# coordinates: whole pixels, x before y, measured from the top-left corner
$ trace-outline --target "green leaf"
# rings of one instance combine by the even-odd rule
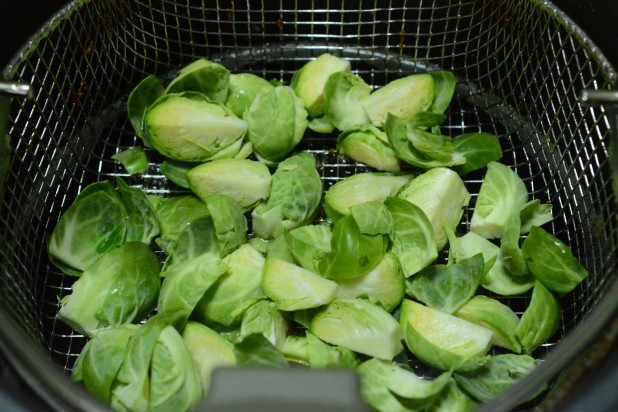
[[[145,139],[143,129],[143,118],[148,107],[164,94],[164,87],[154,75],[149,75],[140,81],[131,92],[128,98],[127,105],[127,111],[130,122],[137,137],[143,139],[145,146],[150,147],[150,143]]]
[[[458,260],[457,263],[446,265],[432,265],[424,269],[415,276],[406,280],[406,292],[413,297],[430,307],[447,313],[452,314],[462,307],[465,303],[473,297],[484,274],[484,261],[481,253],[469,258]]]
[[[545,230],[539,227],[533,226],[523,243],[522,250],[525,260],[531,273],[546,287],[551,290],[560,294],[565,294],[571,291],[588,276],[588,272],[579,261],[572,253],[568,246]]]
[[[531,352],[554,335],[558,329],[560,321],[560,304],[556,296],[540,282],[536,280],[529,305],[522,315],[516,330],[516,335],[521,343],[524,351]]]
[[[464,134],[454,137],[453,141],[454,145],[454,150],[465,158],[465,163],[453,167],[459,174],[463,175],[472,171],[480,169],[486,166],[493,161],[498,161],[502,156],[502,151],[500,142],[496,136],[488,133],[481,132]]]
[[[125,242],[138,241],[148,244],[160,233],[160,226],[154,209],[145,192],[139,188],[131,187],[122,179],[118,177],[116,180],[120,196],[124,205],[126,214],[126,225]]]
[[[337,221],[334,227],[331,239],[331,251],[320,259],[317,264],[318,272],[326,278],[340,280],[357,278],[368,273],[382,260],[385,250],[385,237],[381,235],[372,236],[363,234],[352,216],[346,216]]]
[[[270,367],[285,368],[289,365],[282,352],[275,347],[264,335],[260,333],[248,335],[235,343],[234,347],[234,351],[238,366],[245,367]]]
[[[477,400],[481,402],[487,402],[497,397],[508,388],[525,377],[539,365],[539,361],[527,355],[504,354],[501,354],[490,357],[487,363],[478,369],[467,372],[458,372],[454,374],[455,379],[460,386]]]
[[[391,250],[398,258],[405,277],[413,275],[431,263],[436,260],[438,254],[433,229],[431,223],[421,208],[410,202],[404,199],[394,197],[390,197],[385,200],[384,204],[391,214],[394,226]]]
[[[111,156],[112,159],[117,161],[123,165],[129,174],[140,174],[145,173],[148,169],[148,159],[144,150],[140,147],[131,147],[131,148],[121,151]]]
[[[197,165],[196,163],[186,162],[176,160],[172,159],[167,159],[162,162],[160,167],[160,171],[166,178],[182,188],[189,189],[190,187],[186,174],[189,170]]]

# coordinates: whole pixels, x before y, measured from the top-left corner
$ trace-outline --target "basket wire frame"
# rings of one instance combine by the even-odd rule
[[[455,72],[459,84],[442,131],[452,136],[480,130],[498,135],[504,151],[503,160],[525,180],[531,198],[552,203],[555,217],[547,228],[568,244],[591,275],[562,301],[563,315],[559,333],[533,354],[541,358],[581,322],[604,297],[618,270],[618,229],[616,221],[616,196],[611,187],[608,147],[612,132],[605,109],[583,107],[578,101],[580,90],[609,88],[616,82],[615,74],[584,37],[554,9],[539,1],[397,0],[236,1],[232,0],[203,1],[76,0],[37,34],[35,43],[23,50],[6,72],[10,79],[35,85],[35,99],[15,103],[9,116],[9,132],[13,156],[0,209],[0,306],[19,322],[33,343],[45,347],[54,363],[69,372],[86,339],[56,319],[60,299],[70,293],[74,279],[61,273],[48,262],[45,242],[62,212],[70,205],[81,189],[92,182],[120,177],[151,194],[168,196],[185,192],[163,178],[158,168],[163,157],[149,150],[150,167],[144,175],[130,176],[110,156],[128,147],[140,145],[128,122],[125,106],[129,91],[148,73],[167,79],[180,67],[202,56],[221,63],[232,72],[251,72],[264,77],[289,82],[294,71],[323,52],[335,53],[350,60],[354,71],[375,88],[413,72],[443,69]],[[326,189],[340,179],[370,169],[335,153],[333,136],[311,135],[298,147],[314,154]],[[473,198],[458,230],[466,232],[483,175],[479,171],[464,177]],[[528,295],[500,298],[521,314],[529,301]]]

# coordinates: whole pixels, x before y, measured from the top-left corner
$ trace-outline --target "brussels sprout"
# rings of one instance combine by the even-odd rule
[[[469,232],[463,236],[457,239],[454,246],[451,247],[451,253],[458,259],[470,257],[482,252],[485,263],[485,274],[481,282],[481,286],[486,289],[497,294],[506,296],[521,294],[531,289],[534,284],[534,278],[531,276],[513,276],[507,272],[504,266],[502,254],[500,247],[481,236],[473,232]]]
[[[530,230],[529,234],[524,241],[522,247],[524,258],[531,273],[546,287],[550,290],[561,294],[565,294],[570,292],[588,276],[588,272],[572,253],[568,246],[561,241],[556,237],[539,227],[533,226]]]
[[[391,148],[385,133],[376,127],[371,125],[360,125],[345,130],[338,136],[337,147],[340,154],[345,155],[357,161],[381,171],[396,172],[400,170],[400,163],[399,159]]]
[[[310,118],[308,121],[307,127],[314,132],[324,134],[328,134],[332,133],[335,129],[334,125],[330,121],[327,115],[325,114],[315,118]]]
[[[169,312],[154,315],[135,331],[127,345],[124,359],[116,377],[110,398],[110,403],[113,409],[122,411],[127,410],[137,410],[144,411],[150,409],[151,375],[151,366],[153,358],[153,352],[162,330],[174,322],[175,313]],[[168,366],[168,381],[176,383],[176,378],[181,381],[182,375],[176,377],[173,373],[182,373],[181,370]],[[183,385],[171,386],[166,390],[173,390]],[[189,363],[187,372],[192,370]]]
[[[125,242],[138,241],[148,244],[150,244],[154,237],[160,234],[160,226],[154,209],[143,189],[131,187],[120,178],[117,178],[118,192],[125,207],[126,219],[126,225]]]
[[[296,96],[292,88],[288,86],[279,86],[273,89],[266,88],[259,92],[243,116],[248,128],[247,136],[256,154],[268,161],[277,162],[281,160],[292,151],[302,138],[307,127],[307,113],[303,106],[301,99]]]
[[[218,245],[217,250],[222,258],[247,242],[248,225],[247,220],[238,202],[228,196],[220,195],[212,195],[204,199],[211,216]]]
[[[168,311],[176,311],[182,314],[182,318],[186,320],[209,288],[221,277],[224,272],[225,268],[219,257],[212,253],[205,253],[200,256],[176,265],[169,271],[162,273],[164,277],[158,301],[158,311],[161,313]]]
[[[540,199],[535,199],[528,202],[521,208],[520,213],[521,226],[520,231],[521,234],[525,234],[529,232],[533,226],[541,226],[553,220],[552,209],[552,203],[541,204]]]
[[[160,226],[161,236],[157,241],[158,245],[165,251],[168,251],[171,244],[176,241],[181,233],[195,220],[199,218],[208,217],[210,213],[205,203],[194,195],[183,195],[160,199],[156,205],[155,212]]]
[[[400,322],[405,342],[410,351],[417,357],[428,365],[445,370],[459,370],[468,366],[470,361],[477,365],[474,359],[486,354],[491,346],[492,331],[486,328],[467,321],[444,312],[433,309],[411,300],[404,298],[400,311]]]
[[[324,90],[328,80],[331,75],[338,72],[351,70],[351,65],[349,61],[327,53],[325,53],[310,61],[295,72],[291,82],[291,86],[294,90],[297,96],[301,98],[306,109],[310,117],[314,118],[323,115],[326,111],[324,96]]]
[[[469,372],[459,372],[454,375],[456,382],[468,393],[481,402],[487,402],[497,397],[508,388],[526,376],[531,372],[539,365],[539,361],[527,355],[501,354],[490,357],[488,362],[479,369]]]
[[[454,95],[457,81],[453,73],[449,71],[435,71],[427,73],[434,79],[434,98],[430,108],[428,110],[434,113],[444,113],[450,104]]]
[[[346,216],[336,222],[331,238],[331,251],[321,256],[316,265],[319,274],[329,279],[338,280],[354,279],[365,275],[377,266],[382,259],[387,243],[387,238],[383,235],[368,235],[361,232],[356,222],[352,216]]]
[[[178,93],[188,91],[199,92],[203,94],[213,101],[224,103],[227,99],[230,80],[230,73],[224,66],[202,58],[180,69],[177,76],[172,80],[165,90],[166,94]]]
[[[418,377],[412,370],[399,366],[395,366],[391,371],[388,377],[387,386],[390,391],[399,398],[402,403],[409,407],[415,407],[420,409],[432,406],[438,399],[445,387],[454,381],[450,372],[444,372],[433,379],[429,379]]]
[[[477,198],[473,215],[470,224],[470,230],[488,239],[501,237],[512,214],[518,213],[527,201],[527,190],[523,181],[509,166],[496,162],[492,162],[487,165],[487,170]]]
[[[369,123],[370,121],[361,103],[363,99],[370,95],[371,88],[361,77],[348,71],[340,71],[330,75],[324,87],[324,94],[325,111],[330,122],[336,128],[341,131],[349,129],[356,125]]]
[[[182,338],[197,367],[201,379],[203,395],[207,395],[210,387],[211,377],[214,369],[221,367],[228,367],[235,366],[236,362],[233,345],[224,338],[217,332],[200,323],[192,321],[188,321],[182,331]]]
[[[482,295],[477,295],[472,298],[461,307],[455,314],[456,316],[485,327],[493,331],[492,343],[496,345],[510,350],[517,353],[521,353],[521,346],[515,334],[515,331],[519,322],[519,318],[511,308],[496,300]]]
[[[96,332],[81,351],[73,369],[72,379],[77,382],[82,381],[89,392],[103,401],[109,404],[113,385],[124,358],[129,341],[138,327],[138,325],[127,324],[121,326],[102,329]]]
[[[73,328],[87,335],[91,335],[98,329],[109,326],[117,326],[140,319],[153,309],[160,287],[159,273],[160,269],[159,260],[149,246],[141,242],[129,242],[108,252],[82,273],[81,277],[72,285],[72,293],[62,298],[58,317]]]
[[[435,83],[432,75],[425,73],[414,74],[391,81],[386,85],[373,91],[369,96],[362,100],[362,104],[370,120],[374,125],[379,127],[383,125],[389,113],[395,116],[403,118],[407,118],[419,112],[427,111],[431,107],[435,97]]]
[[[388,197],[384,202],[384,203],[377,200],[373,200],[351,206],[349,210],[352,217],[356,223],[361,233],[367,235],[386,235],[393,236],[395,228],[393,216],[385,204],[388,199]]]
[[[277,308],[284,311],[293,311],[314,308],[326,304],[333,300],[336,292],[337,284],[297,265],[278,259],[267,257],[264,265],[262,277],[262,287],[264,294],[274,301],[277,305]]]
[[[234,353],[237,361],[237,365],[243,367],[268,367],[285,368],[289,366],[284,354],[278,349],[261,333],[249,334],[241,340],[234,342]]]
[[[473,399],[457,385],[455,381],[448,384],[434,404],[426,410],[429,412],[467,412],[472,410],[478,406],[478,403]]]
[[[458,310],[475,295],[479,284],[484,274],[484,259],[480,253],[474,256],[446,265],[433,265],[426,268],[412,278],[406,281],[406,293],[433,309],[452,314]]]
[[[287,241],[287,233],[286,235],[278,237],[272,240],[268,241],[267,247],[265,253],[268,257],[283,260],[290,263],[297,264],[304,267],[297,261],[294,255],[290,246]],[[253,241],[259,238],[252,238]],[[314,270],[306,267],[305,268],[309,270]]]
[[[148,170],[148,159],[144,150],[140,147],[130,147],[111,156],[112,159],[122,164],[128,173],[132,175],[135,174],[142,174]]]
[[[208,325],[228,328],[239,324],[242,314],[238,309],[245,306],[249,302],[261,294],[260,286],[264,261],[263,255],[256,250],[249,244],[244,244],[224,258],[225,271],[212,287],[208,289],[198,304],[193,314],[195,318]]]
[[[336,221],[342,217],[349,214],[349,207],[372,200],[378,200],[382,202],[389,196],[393,196],[413,177],[410,175],[402,175],[386,173],[379,173],[369,172],[356,174],[339,181],[329,188],[324,197],[325,204],[324,208],[327,215],[331,220]]]
[[[261,300],[248,307],[243,315],[240,327],[239,339],[241,340],[245,337],[254,334],[263,334],[277,349],[282,350],[284,345],[288,329],[288,322],[281,312],[277,308],[275,302],[267,300]]]
[[[313,368],[355,368],[358,364],[359,361],[356,353],[344,347],[330,345],[324,342],[310,332],[306,330],[306,338],[307,342],[306,349],[309,366]]]
[[[79,276],[105,253],[124,243],[126,231],[126,213],[123,203],[110,182],[106,181],[92,184],[86,187],[69,207],[61,216],[51,235],[48,246],[49,257],[53,264],[69,275]]]
[[[287,335],[282,349],[280,349],[288,363],[296,365],[305,366],[309,366],[309,361],[307,353],[307,348],[308,342],[306,336]]]
[[[516,336],[521,344],[524,351],[530,353],[555,334],[558,328],[560,321],[560,303],[555,295],[538,280],[534,284],[531,299],[529,305],[521,316],[520,321],[515,331]]]
[[[323,224],[317,225],[306,225],[287,231],[282,239],[284,239],[290,254],[292,255],[292,263],[296,262],[302,267],[311,271],[317,272],[317,263],[323,256],[331,251],[331,238],[332,232],[330,226]],[[275,256],[269,253],[269,256],[275,257]]]
[[[154,148],[163,155],[176,160],[192,162],[206,161],[219,151],[233,144],[244,137],[247,130],[247,123],[243,120],[238,118],[226,107],[221,103],[213,102],[202,94],[195,92],[165,94],[149,107],[144,116],[144,122],[145,136]]]
[[[189,411],[203,398],[202,383],[197,366],[178,331],[173,326],[169,325],[162,329],[153,348],[150,369],[149,410],[154,412],[159,411]]]
[[[164,94],[164,87],[155,75],[149,75],[140,81],[134,88],[129,95],[127,102],[127,114],[133,129],[137,137],[141,138],[144,142],[145,146],[150,147],[150,143],[144,139],[143,124],[143,117],[148,107]]]
[[[420,207],[429,219],[433,228],[437,249],[442,249],[447,243],[446,229],[455,230],[460,221],[463,214],[463,210],[469,203],[471,196],[458,174],[447,168],[440,167],[431,169],[419,175],[403,186],[397,196],[406,200]]]
[[[316,169],[316,162],[310,154],[301,152],[281,162],[272,176],[271,182],[270,195],[267,200],[256,207],[251,214],[254,234],[264,239],[268,239],[279,236],[285,231],[310,223],[316,215],[321,204],[323,190],[320,176]]]
[[[431,223],[421,208],[406,200],[396,197],[388,197],[384,203],[391,214],[394,223],[394,227],[391,250],[399,259],[404,276],[408,277],[415,274],[435,260],[438,254],[434,234]]]
[[[202,164],[188,171],[187,176],[191,189],[200,199],[204,200],[208,197],[215,194],[226,195],[238,202],[243,210],[249,210],[261,201],[267,199],[270,193],[272,177],[267,166],[258,161],[243,159],[221,159]]]
[[[464,164],[466,160],[463,154],[456,151],[455,146],[450,137],[431,133],[426,131],[427,128],[435,128],[447,118],[443,115],[429,112],[420,112],[408,119],[404,119],[388,113],[384,126],[385,131],[392,149],[401,160],[416,167],[426,169],[437,167],[451,167],[457,165]]]
[[[224,104],[238,117],[241,119],[245,111],[251,104],[258,93],[264,88],[273,89],[274,87],[270,82],[263,78],[254,74],[248,73],[240,73],[236,74],[232,73],[229,78],[229,87],[227,99]]]
[[[399,265],[399,261],[395,255],[389,252],[385,254],[381,262],[372,270],[364,276],[349,280],[337,280],[338,287],[336,292],[335,299],[351,299],[369,296],[374,299],[386,310],[390,312],[400,303],[404,295],[404,277]]]
[[[353,299],[349,300],[335,300],[319,310],[310,321],[309,331],[322,340],[333,345],[338,345],[356,352],[382,359],[391,360],[403,350],[402,342],[402,332],[400,326],[392,315],[381,307],[363,299]]]

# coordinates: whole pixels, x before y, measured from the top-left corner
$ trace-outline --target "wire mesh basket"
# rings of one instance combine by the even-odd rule
[[[46,241],[60,215],[88,183],[120,177],[150,194],[171,195],[183,192],[160,174],[161,156],[150,151],[148,173],[130,177],[111,156],[122,149],[139,145],[125,113],[128,93],[148,73],[164,77],[201,56],[222,64],[233,72],[249,72],[288,83],[293,73],[310,59],[327,52],[350,59],[355,72],[376,88],[407,74],[432,70],[452,70],[459,83],[444,126],[446,135],[482,131],[497,135],[503,148],[502,162],[511,166],[526,183],[531,198],[552,203],[555,217],[548,229],[569,246],[591,275],[562,301],[562,319],[559,332],[533,355],[546,360],[518,389],[531,393],[545,380],[552,379],[590,342],[594,333],[615,313],[618,266],[618,225],[616,215],[616,193],[610,180],[615,167],[608,154],[613,131],[612,117],[604,107],[584,107],[578,98],[583,89],[611,89],[616,85],[617,74],[587,37],[562,13],[546,1],[406,0],[214,1],[77,0],[60,12],[24,47],[5,72],[7,78],[34,85],[34,98],[13,103],[8,114],[9,159],[0,169],[7,171],[0,208],[0,306],[3,316],[18,325],[19,336],[3,331],[3,339],[17,340],[15,346],[42,348],[48,360],[38,371],[59,370],[67,376],[87,339],[56,319],[60,298],[70,293],[73,278],[64,275],[48,262]],[[308,135],[298,148],[314,154],[326,189],[341,178],[369,169],[336,153],[334,136]],[[464,179],[473,199],[460,225],[467,228],[482,175],[473,173]],[[512,408],[521,398],[515,392],[495,403],[493,410]],[[525,309],[529,296],[514,296],[507,303],[519,313]]]

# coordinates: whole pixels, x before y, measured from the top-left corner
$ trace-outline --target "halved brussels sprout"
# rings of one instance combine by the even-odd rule
[[[237,117],[242,118],[245,111],[251,104],[258,93],[264,88],[272,89],[274,86],[270,82],[263,78],[254,74],[248,73],[231,73],[229,79],[229,86],[228,95],[225,104]]]
[[[209,390],[212,374],[215,369],[221,367],[228,367],[235,366],[236,362],[233,344],[229,342],[216,331],[198,322],[188,321],[182,331],[182,337],[187,348],[197,367],[201,379],[203,395],[207,395]]]
[[[527,189],[523,181],[509,166],[496,162],[490,162],[488,166],[475,204],[475,208],[470,223],[470,230],[488,239],[501,237],[512,215],[520,212],[528,197]]]
[[[205,200],[210,196],[216,194],[228,196],[238,202],[243,210],[249,210],[261,201],[269,198],[272,178],[267,166],[261,162],[247,159],[220,159],[207,162],[195,167],[187,172],[187,176],[191,189],[200,199]]]
[[[356,352],[382,359],[391,360],[403,350],[401,328],[393,316],[383,308],[364,299],[348,299],[344,300],[335,300],[317,311],[310,321],[309,330],[316,336],[327,343],[344,347]]]
[[[144,140],[143,123],[144,114],[149,106],[165,93],[164,87],[155,75],[149,75],[140,81],[131,92],[127,101],[127,114],[136,136]],[[144,145],[148,147],[151,145],[148,141],[144,141]]]
[[[362,104],[370,120],[374,125],[379,127],[383,125],[389,113],[402,118],[407,118],[417,113],[426,111],[431,107],[435,97],[435,84],[433,76],[427,73],[409,75],[391,81],[384,86],[375,90],[367,97],[363,99]]]
[[[230,78],[230,73],[228,69],[217,63],[202,58],[180,69],[177,76],[171,81],[165,90],[165,94],[178,93],[189,91],[198,92],[203,94],[213,101],[223,103],[227,100]]]
[[[490,347],[493,333],[491,330],[446,313],[433,309],[411,300],[404,299],[401,306],[400,315],[400,322],[405,342],[412,353],[428,365],[445,370],[456,370],[465,369],[471,364],[478,366],[476,359],[486,354]]]
[[[492,343],[496,345],[510,350],[516,353],[521,353],[521,345],[518,340],[515,333],[517,326],[519,322],[519,318],[512,309],[499,301],[482,295],[477,295],[472,298],[461,307],[454,315],[485,327],[493,331]]]
[[[291,86],[294,90],[297,96],[301,98],[310,117],[314,118],[325,114],[324,90],[329,77],[334,73],[342,71],[351,71],[351,66],[350,62],[342,58],[327,53],[325,53],[310,61],[295,72],[291,82]]]
[[[371,125],[359,125],[352,128],[346,129],[338,136],[337,147],[340,153],[369,166],[381,171],[396,172],[400,170],[400,163],[399,159],[391,148],[385,133],[376,127]]]
[[[437,249],[441,250],[447,243],[446,229],[454,231],[462,218],[464,209],[469,203],[471,196],[459,174],[448,168],[440,167],[431,169],[417,176],[404,186],[396,196],[405,199],[421,208],[429,219],[433,228]]]
[[[244,137],[247,130],[247,123],[243,120],[238,118],[223,104],[209,100],[205,95],[195,92],[165,94],[149,107],[144,116],[144,122],[145,136],[154,148],[164,156],[180,161],[197,162],[205,161],[221,150],[231,145]]]
[[[403,175],[387,173],[368,172],[355,174],[339,181],[329,188],[324,197],[325,204],[324,206],[326,214],[331,220],[336,221],[342,217],[350,214],[349,207],[372,200],[377,200],[383,202],[387,197],[395,195],[412,177],[411,175]]]
[[[349,280],[337,280],[338,286],[335,299],[351,299],[368,296],[375,300],[385,308],[389,312],[399,305],[404,296],[404,277],[401,271],[398,259],[393,253],[386,253],[380,263],[372,270],[364,276]]]
[[[334,298],[336,292],[337,284],[329,279],[326,279],[313,272],[291,263],[278,259],[267,257],[264,266],[262,277],[262,287],[264,294],[274,301],[277,305],[278,309],[285,311],[293,311],[318,307],[331,302]]]

